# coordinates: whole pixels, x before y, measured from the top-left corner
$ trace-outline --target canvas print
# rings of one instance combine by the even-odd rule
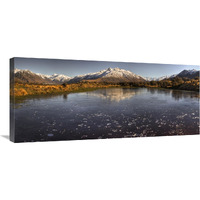
[[[46,141],[69,140],[139,137],[184,135],[192,135],[199,134],[199,66],[195,65],[181,65],[142,63],[110,62],[98,61],[65,60],[53,59],[19,58],[12,58],[10,61],[10,140],[14,142],[27,142]]]

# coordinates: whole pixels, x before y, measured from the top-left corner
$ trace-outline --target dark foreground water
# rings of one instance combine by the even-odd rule
[[[16,101],[15,108],[15,118],[16,142],[36,141],[57,140],[87,139],[98,138],[111,138],[153,136],[176,135],[184,135],[199,134],[199,97],[197,92],[182,91],[162,89],[153,89],[139,88],[135,89],[111,88],[109,89],[99,89],[94,91],[79,93],[74,93],[66,95],[40,97]]]

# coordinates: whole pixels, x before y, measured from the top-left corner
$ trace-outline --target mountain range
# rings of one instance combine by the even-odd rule
[[[94,73],[90,73],[88,74],[71,77],[61,74],[46,75],[32,72],[33,71],[27,70],[15,69],[14,71],[15,77],[15,81],[20,83],[39,84],[54,84],[71,83],[75,83],[83,81],[94,82],[110,82],[114,83],[121,82],[135,82],[154,81],[158,81],[166,79],[171,79],[175,77],[181,77],[192,78],[199,77],[199,70],[184,70],[179,73],[180,74],[175,74],[171,76],[163,76],[159,78],[152,78],[144,77],[137,75],[130,71],[118,68],[110,68]]]
[[[157,78],[155,78],[145,77],[146,81],[159,81],[167,79],[172,79],[176,77],[185,78],[194,79],[192,78],[199,77],[199,73],[200,71],[198,70],[193,69],[191,70],[184,70],[177,74],[174,74],[170,76],[164,76]]]
[[[66,82],[68,82],[71,78],[68,76],[60,74],[46,75],[41,74],[32,72],[33,71],[27,70],[15,69],[14,71],[15,77],[15,81],[21,83],[38,84],[60,84]]]
[[[175,75],[168,76],[164,76],[156,78],[146,77],[145,78],[146,81],[160,81],[166,79],[170,79],[175,77],[179,74],[173,74]]]

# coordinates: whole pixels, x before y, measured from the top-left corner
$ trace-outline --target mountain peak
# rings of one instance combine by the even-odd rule
[[[15,68],[14,69],[14,73],[16,73],[22,70]]]
[[[124,70],[119,68],[120,67],[113,68],[109,67],[109,69],[108,67],[106,71],[119,71]]]
[[[33,72],[27,69],[22,69],[14,68],[14,72],[15,74],[19,72],[25,73],[24,72],[30,73],[34,73]]]
[[[72,78],[69,82],[73,83],[75,82],[96,80],[98,82],[131,82],[144,81],[146,80],[142,77],[137,75],[130,71],[118,68],[119,67],[113,68],[110,67],[108,68],[95,73],[91,73],[83,75],[75,76],[77,77]]]
[[[194,69],[189,70],[191,69],[186,70],[186,69],[181,72],[196,72],[198,70]]]

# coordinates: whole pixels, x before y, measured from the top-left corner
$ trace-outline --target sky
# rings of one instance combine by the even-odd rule
[[[123,69],[128,70],[136,74],[144,77],[148,77],[157,78],[163,76],[168,76],[179,73],[185,69],[189,70],[193,69],[200,70],[200,65],[182,65],[164,64],[142,63],[113,62],[101,61],[93,61],[71,60],[50,59],[24,58],[14,58],[14,67],[18,69],[27,69],[35,73],[39,73],[47,75],[58,74],[63,74],[68,76],[73,77],[77,75],[82,75],[84,74],[97,72],[106,69],[110,67],[115,68],[117,67]]]

